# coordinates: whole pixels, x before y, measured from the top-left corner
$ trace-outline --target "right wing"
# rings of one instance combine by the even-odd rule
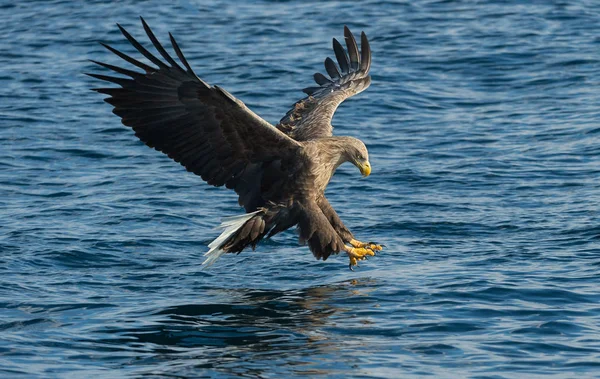
[[[314,74],[314,78],[319,87],[310,87],[302,90],[309,96],[295,103],[295,104],[280,121],[277,128],[296,140],[301,141],[331,136],[333,127],[331,121],[338,106],[346,99],[366,89],[372,83],[369,74],[371,62],[371,52],[368,40],[365,33],[361,33],[361,49],[360,54],[354,37],[348,28],[344,26],[344,32],[348,55],[341,44],[334,38],[333,43],[334,52],[339,65],[339,69],[330,57],[325,60],[325,67],[330,79],[320,73]]]
[[[218,86],[209,86],[194,73],[171,34],[170,38],[172,46],[185,70],[166,52],[142,18],[143,26],[153,45],[167,63],[155,57],[118,24],[120,31],[136,49],[157,67],[153,67],[134,59],[110,46],[103,44],[109,51],[146,72],[142,73],[100,62],[93,62],[129,78],[92,74],[87,74],[95,78],[120,85],[122,88],[99,88],[94,91],[110,95],[104,100],[114,106],[113,113],[121,117],[123,124],[132,128],[139,139],[149,146],[164,153],[212,185],[219,186],[226,184],[240,193],[247,192],[239,178],[248,167],[279,159],[283,167],[294,164],[295,154],[300,145],[247,108],[243,103]]]

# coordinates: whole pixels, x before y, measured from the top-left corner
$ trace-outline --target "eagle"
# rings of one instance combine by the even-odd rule
[[[344,252],[349,258],[349,269],[383,248],[379,243],[358,241],[345,225],[325,196],[325,190],[336,169],[345,162],[353,163],[366,178],[371,172],[368,151],[362,140],[347,136],[333,136],[331,121],[338,106],[346,99],[365,90],[370,84],[371,49],[365,33],[361,32],[361,49],[348,27],[344,27],[346,51],[334,37],[333,48],[338,65],[329,56],[324,63],[328,77],[320,73],[313,74],[316,85],[302,90],[307,96],[296,102],[276,126],[261,118],[230,93],[217,85],[210,85],[197,76],[184,56],[173,35],[169,33],[170,41],[179,63],[163,47],[144,19],[140,17],[143,28],[153,46],[163,59],[150,52],[119,24],[120,31],[130,44],[154,66],[133,58],[107,44],[101,43],[106,49],[142,71],[117,66],[93,60],[90,61],[121,76],[112,76],[95,73],[86,74],[97,79],[115,84],[120,87],[93,88],[97,92],[110,96],[103,100],[113,106],[113,113],[120,117],[123,124],[133,129],[136,136],[148,146],[162,152],[211,185],[232,189],[237,193],[240,206],[245,209],[245,214],[224,219],[221,225],[223,231],[210,245],[203,265],[210,265],[225,253],[239,253],[250,245],[253,250],[260,241],[297,225],[300,244],[307,244],[315,257],[324,260],[333,254]]]

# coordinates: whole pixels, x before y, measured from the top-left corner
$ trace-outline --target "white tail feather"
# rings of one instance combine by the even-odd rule
[[[238,230],[243,227],[244,224],[261,210],[241,215],[224,218],[220,225],[219,224],[218,229],[224,229],[220,235],[208,245],[210,250],[203,255],[207,257],[201,265],[208,267],[215,263],[217,259],[225,253],[225,252],[222,248],[229,238]]]

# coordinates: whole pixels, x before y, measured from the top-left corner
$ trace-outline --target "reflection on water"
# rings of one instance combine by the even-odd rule
[[[327,373],[323,369],[310,367],[314,356],[334,356],[339,348],[339,342],[327,335],[327,327],[335,326],[334,316],[340,317],[347,309],[339,305],[350,298],[364,295],[364,286],[374,285],[372,279],[361,281],[357,280],[296,290],[264,290],[242,289],[231,290],[213,289],[206,291],[211,298],[221,298],[224,302],[210,303],[184,304],[158,309],[150,309],[134,316],[127,316],[121,325],[134,324],[130,327],[117,327],[99,331],[103,334],[110,334],[110,338],[100,338],[96,342],[102,346],[117,345],[126,350],[130,348],[149,356],[134,363],[144,366],[150,362],[155,366],[160,360],[166,365],[175,360],[182,366],[182,358],[190,368],[215,369],[221,372],[229,372],[241,375],[258,376],[266,369],[273,370],[273,360],[285,361],[286,365],[299,366],[293,371],[318,375]],[[246,361],[245,365],[239,365],[240,360]]]

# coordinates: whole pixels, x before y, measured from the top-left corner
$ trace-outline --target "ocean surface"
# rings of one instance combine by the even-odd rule
[[[39,1],[3,2],[0,6],[0,372],[0,378],[134,378],[143,377],[204,378],[600,378],[600,4],[597,0],[389,1],[123,1]],[[98,43],[103,42],[141,58],[119,33],[116,21],[149,46],[138,18],[142,14],[167,47],[169,30],[174,34],[196,73],[208,82],[226,88],[269,122],[276,123],[302,94],[331,51],[331,37],[343,39],[343,26],[369,34],[373,55],[371,88],[341,105],[334,119],[335,133],[362,138],[370,150],[373,173],[365,180],[350,163],[340,168],[328,188],[328,197],[357,238],[385,243],[386,249],[351,272],[345,255],[317,262],[292,229],[243,254],[225,256],[208,271],[199,266],[221,217],[241,214],[234,192],[210,186],[163,155],[144,146],[91,88],[104,86],[83,72],[107,73],[87,60],[122,63]]]

